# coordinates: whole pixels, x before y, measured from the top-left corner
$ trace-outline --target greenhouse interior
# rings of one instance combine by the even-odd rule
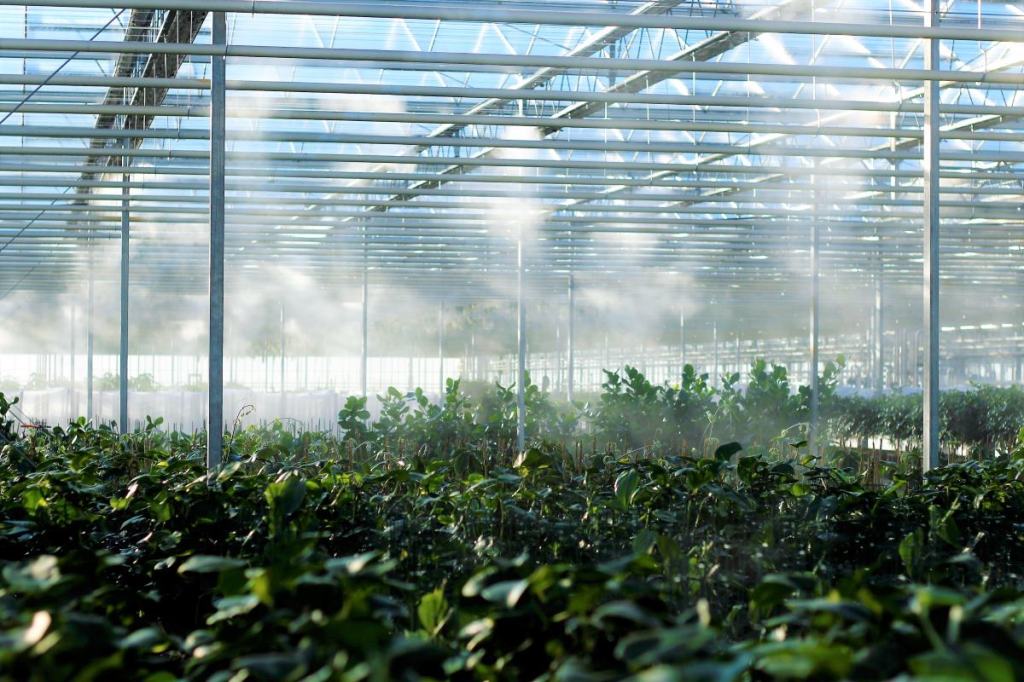
[[[0,1],[0,544],[0,682],[11,680],[666,680],[1024,680],[1024,5],[1002,0],[128,0],[42,0],[30,5]]]

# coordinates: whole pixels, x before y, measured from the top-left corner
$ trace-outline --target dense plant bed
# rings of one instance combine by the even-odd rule
[[[208,476],[202,467],[202,438],[149,429],[126,437],[81,422],[22,436],[0,417],[0,678],[15,680],[101,679],[330,680],[455,679],[676,680],[849,679],[1014,680],[1024,676],[1024,482],[1024,455],[946,466],[922,477],[898,472],[884,489],[866,489],[853,474],[808,457],[800,443],[785,456],[747,453],[731,442],[704,456],[619,454],[539,445],[516,457],[463,443],[461,456],[445,456],[425,445],[400,456],[379,447],[357,447],[322,434],[252,429],[230,435],[231,462]]]
[[[658,456],[697,453],[709,455],[723,442],[740,441],[748,453],[787,457],[793,445],[809,438],[810,389],[790,383],[785,367],[756,360],[745,377],[735,374],[724,376],[722,386],[713,386],[689,365],[675,384],[653,384],[637,369],[627,366],[621,371],[607,371],[602,392],[568,404],[527,381],[525,396],[527,409],[526,430],[529,440],[560,446],[568,452],[642,452]],[[405,394],[393,388],[379,396],[380,415],[371,421],[365,398],[351,397],[338,418],[350,447],[386,450],[402,457],[411,452],[445,453],[458,458],[510,455],[516,442],[516,395],[513,388],[479,383],[466,386],[450,379],[443,401],[433,404],[422,391]],[[920,462],[922,395],[839,396],[836,392],[844,361],[825,363],[819,383],[820,423],[817,432],[817,450],[833,453],[864,473],[881,458],[906,471]],[[988,458],[1011,451],[1024,420],[1024,388],[979,386],[967,391],[946,391],[941,396],[941,461],[949,462]]]

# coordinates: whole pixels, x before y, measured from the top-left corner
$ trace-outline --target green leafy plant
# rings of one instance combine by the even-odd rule
[[[653,385],[636,370],[606,376],[606,394],[570,418],[539,387],[526,393],[538,413],[525,452],[513,451],[515,390],[499,386],[471,398],[452,380],[439,404],[420,392],[382,394],[380,415],[372,423],[365,399],[349,399],[339,417],[342,434],[300,432],[279,421],[230,433],[226,466],[208,473],[203,464],[204,436],[163,431],[158,418],[131,435],[78,420],[64,426],[19,431],[8,416],[12,402],[0,395],[0,679],[435,679],[985,679],[1024,677],[1024,534],[1024,453],[1019,439],[992,436],[1014,419],[1014,397],[996,391],[949,399],[999,405],[993,416],[978,412],[950,431],[998,449],[928,471],[894,467],[884,480],[869,479],[834,455],[810,458],[799,441],[781,441],[775,432],[803,414],[802,392],[787,389],[788,377],[765,363],[745,391],[733,376],[717,391],[689,367],[678,386]],[[891,407],[892,422],[846,427],[846,434],[901,432],[912,401],[885,397],[877,400],[827,399],[823,420],[851,424]],[[593,447],[569,449],[572,439],[592,439]]]

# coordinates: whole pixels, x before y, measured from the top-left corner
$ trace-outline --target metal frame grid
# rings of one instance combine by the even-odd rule
[[[936,454],[939,287],[978,295],[1020,290],[1024,178],[1024,12],[1010,2],[972,1],[792,0],[764,3],[668,0],[475,3],[458,0],[289,2],[278,0],[122,0],[117,9],[93,0],[43,0],[31,6],[0,3],[0,297],[24,290],[59,292],[95,286],[95,250],[121,240],[122,355],[125,351],[128,286],[211,294],[211,422],[220,422],[217,389],[222,354],[224,293],[238,273],[276,262],[299,267],[322,286],[362,300],[364,333],[368,290],[413,288],[440,301],[474,301],[518,292],[520,340],[525,343],[525,298],[562,296],[597,280],[627,287],[657,275],[666,291],[685,287],[691,297],[720,298],[738,290],[767,300],[781,292],[808,299],[811,363],[816,365],[821,285],[861,288],[875,303],[875,325],[881,327],[883,289],[919,285],[926,319],[926,466]]]

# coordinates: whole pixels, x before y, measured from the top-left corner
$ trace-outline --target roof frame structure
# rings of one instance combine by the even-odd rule
[[[32,69],[0,71],[0,113],[24,87],[47,83],[0,132],[0,244],[18,234],[1,252],[0,289],[71,290],[85,281],[84,237],[114,237],[118,212],[106,198],[123,185],[95,150],[131,136],[133,229],[139,286],[196,286],[204,240],[205,154],[209,56],[223,52],[228,62],[227,275],[275,258],[315,274],[326,288],[360,282],[363,250],[373,287],[408,287],[449,296],[455,280],[476,298],[504,291],[494,283],[511,273],[510,243],[492,217],[516,202],[536,206],[528,268],[546,273],[536,284],[585,271],[619,280],[642,278],[652,268],[679,272],[708,297],[772,282],[795,288],[792,262],[765,257],[805,230],[812,157],[832,189],[819,214],[830,226],[822,235],[823,277],[868,288],[880,258],[893,284],[914,282],[920,270],[920,154],[923,69],[919,42],[937,37],[944,53],[942,179],[944,286],[1018,287],[1022,148],[1020,18],[993,3],[947,3],[941,26],[925,28],[921,13],[875,5],[788,0],[768,7],[658,0],[609,4],[580,0],[563,12],[529,0],[485,11],[467,2],[366,3],[354,2],[125,1],[132,13],[125,29],[84,41],[106,5],[92,0],[46,0],[28,9],[43,22],[25,25],[26,36],[0,35],[0,55],[21,54]],[[218,53],[192,20],[186,33],[168,31],[176,16],[219,10],[232,13],[230,44]],[[266,31],[273,21],[301,28],[308,42],[284,40]],[[70,67],[51,78],[46,66],[76,51]],[[290,72],[288,80],[258,74],[262,64],[274,74]]]

